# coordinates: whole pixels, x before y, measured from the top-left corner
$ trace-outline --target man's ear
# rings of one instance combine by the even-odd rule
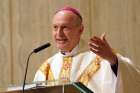
[[[84,28],[83,24],[81,24],[79,32],[81,33],[79,34],[82,34],[84,30]]]

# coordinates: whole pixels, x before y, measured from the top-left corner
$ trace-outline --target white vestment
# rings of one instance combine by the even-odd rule
[[[87,87],[96,93],[140,93],[140,75],[136,69],[135,70],[132,64],[128,58],[125,58],[119,55],[117,55],[118,57],[118,69],[117,78],[116,76],[112,70],[109,62],[108,61],[103,59],[100,64],[101,65],[99,70],[94,74],[89,82],[88,81]],[[75,51],[72,51],[72,54],[69,54],[73,56],[72,58],[73,58],[71,71],[70,78],[70,79],[73,83],[73,81],[77,81],[78,78],[86,68],[92,61],[96,56],[97,55],[90,51],[88,51],[81,53],[75,53]],[[50,64],[50,68],[52,71],[54,77],[57,81],[59,79],[59,75],[62,67],[63,61],[63,59],[64,55],[59,52],[52,57],[50,58],[45,62],[48,62]],[[38,70],[35,76],[34,81],[46,81],[46,78],[44,74],[39,70]]]

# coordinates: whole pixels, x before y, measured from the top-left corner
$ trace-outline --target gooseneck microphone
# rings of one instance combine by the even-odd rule
[[[47,43],[43,45],[35,49],[34,48],[32,52],[30,52],[30,53],[27,60],[26,65],[25,71],[23,84],[22,91],[24,93],[25,89],[26,82],[26,78],[28,69],[29,60],[31,56],[33,53],[37,53],[42,50],[49,47],[51,44],[49,43]]]
[[[36,53],[50,46],[52,44],[49,43],[47,43],[33,50],[34,53]]]

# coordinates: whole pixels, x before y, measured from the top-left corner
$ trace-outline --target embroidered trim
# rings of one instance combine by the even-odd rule
[[[69,80],[70,79],[70,75],[72,62],[72,57],[70,56],[68,57],[64,57],[63,59],[63,63],[60,74],[59,73],[59,78],[60,80],[63,79]]]
[[[82,82],[84,85],[87,85],[88,83],[96,72],[98,71],[100,67],[100,63],[102,60],[102,58],[98,56],[96,56],[96,58],[92,61],[94,62],[91,62],[80,76],[78,79],[78,81]]]
[[[96,56],[96,58],[91,62],[80,76],[79,75],[78,81],[82,82],[84,85],[87,85],[88,83],[91,79],[94,74],[98,71],[100,67],[100,63],[102,60],[102,58],[98,56]],[[44,73],[45,77],[46,75],[46,80],[54,80],[54,77],[52,72],[50,68],[50,63],[49,65],[46,61],[40,68],[41,72]],[[71,70],[71,66],[67,66],[65,67],[63,63],[62,67],[59,77],[60,80],[62,78],[63,80],[62,76],[66,76],[68,75],[69,76],[69,77],[67,77],[65,78],[70,78],[70,74],[69,70],[70,71]],[[72,58],[67,58],[69,59],[63,59],[66,60],[71,60],[72,63]],[[68,67],[69,71],[68,71],[64,69],[67,67]],[[69,75],[68,74],[68,72],[69,74]]]
[[[40,68],[40,70],[44,75],[46,78],[46,80],[54,80],[54,77],[52,72],[50,68],[50,64],[47,63],[49,62],[45,62]]]

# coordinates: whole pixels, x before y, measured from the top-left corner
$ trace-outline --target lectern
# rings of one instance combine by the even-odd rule
[[[62,83],[61,81],[61,83],[57,81],[58,82],[54,81],[56,82],[52,81],[54,82],[46,82],[48,83],[47,85],[45,81],[45,83],[43,82],[44,83],[40,82],[35,84],[36,83],[32,84],[28,84],[25,86],[25,90],[24,93],[95,93],[89,89],[81,83],[79,82],[66,82],[68,83],[64,82]],[[7,89],[7,91],[0,92],[1,93],[22,93],[22,86],[18,87],[20,86],[15,86],[17,87],[12,87]]]

